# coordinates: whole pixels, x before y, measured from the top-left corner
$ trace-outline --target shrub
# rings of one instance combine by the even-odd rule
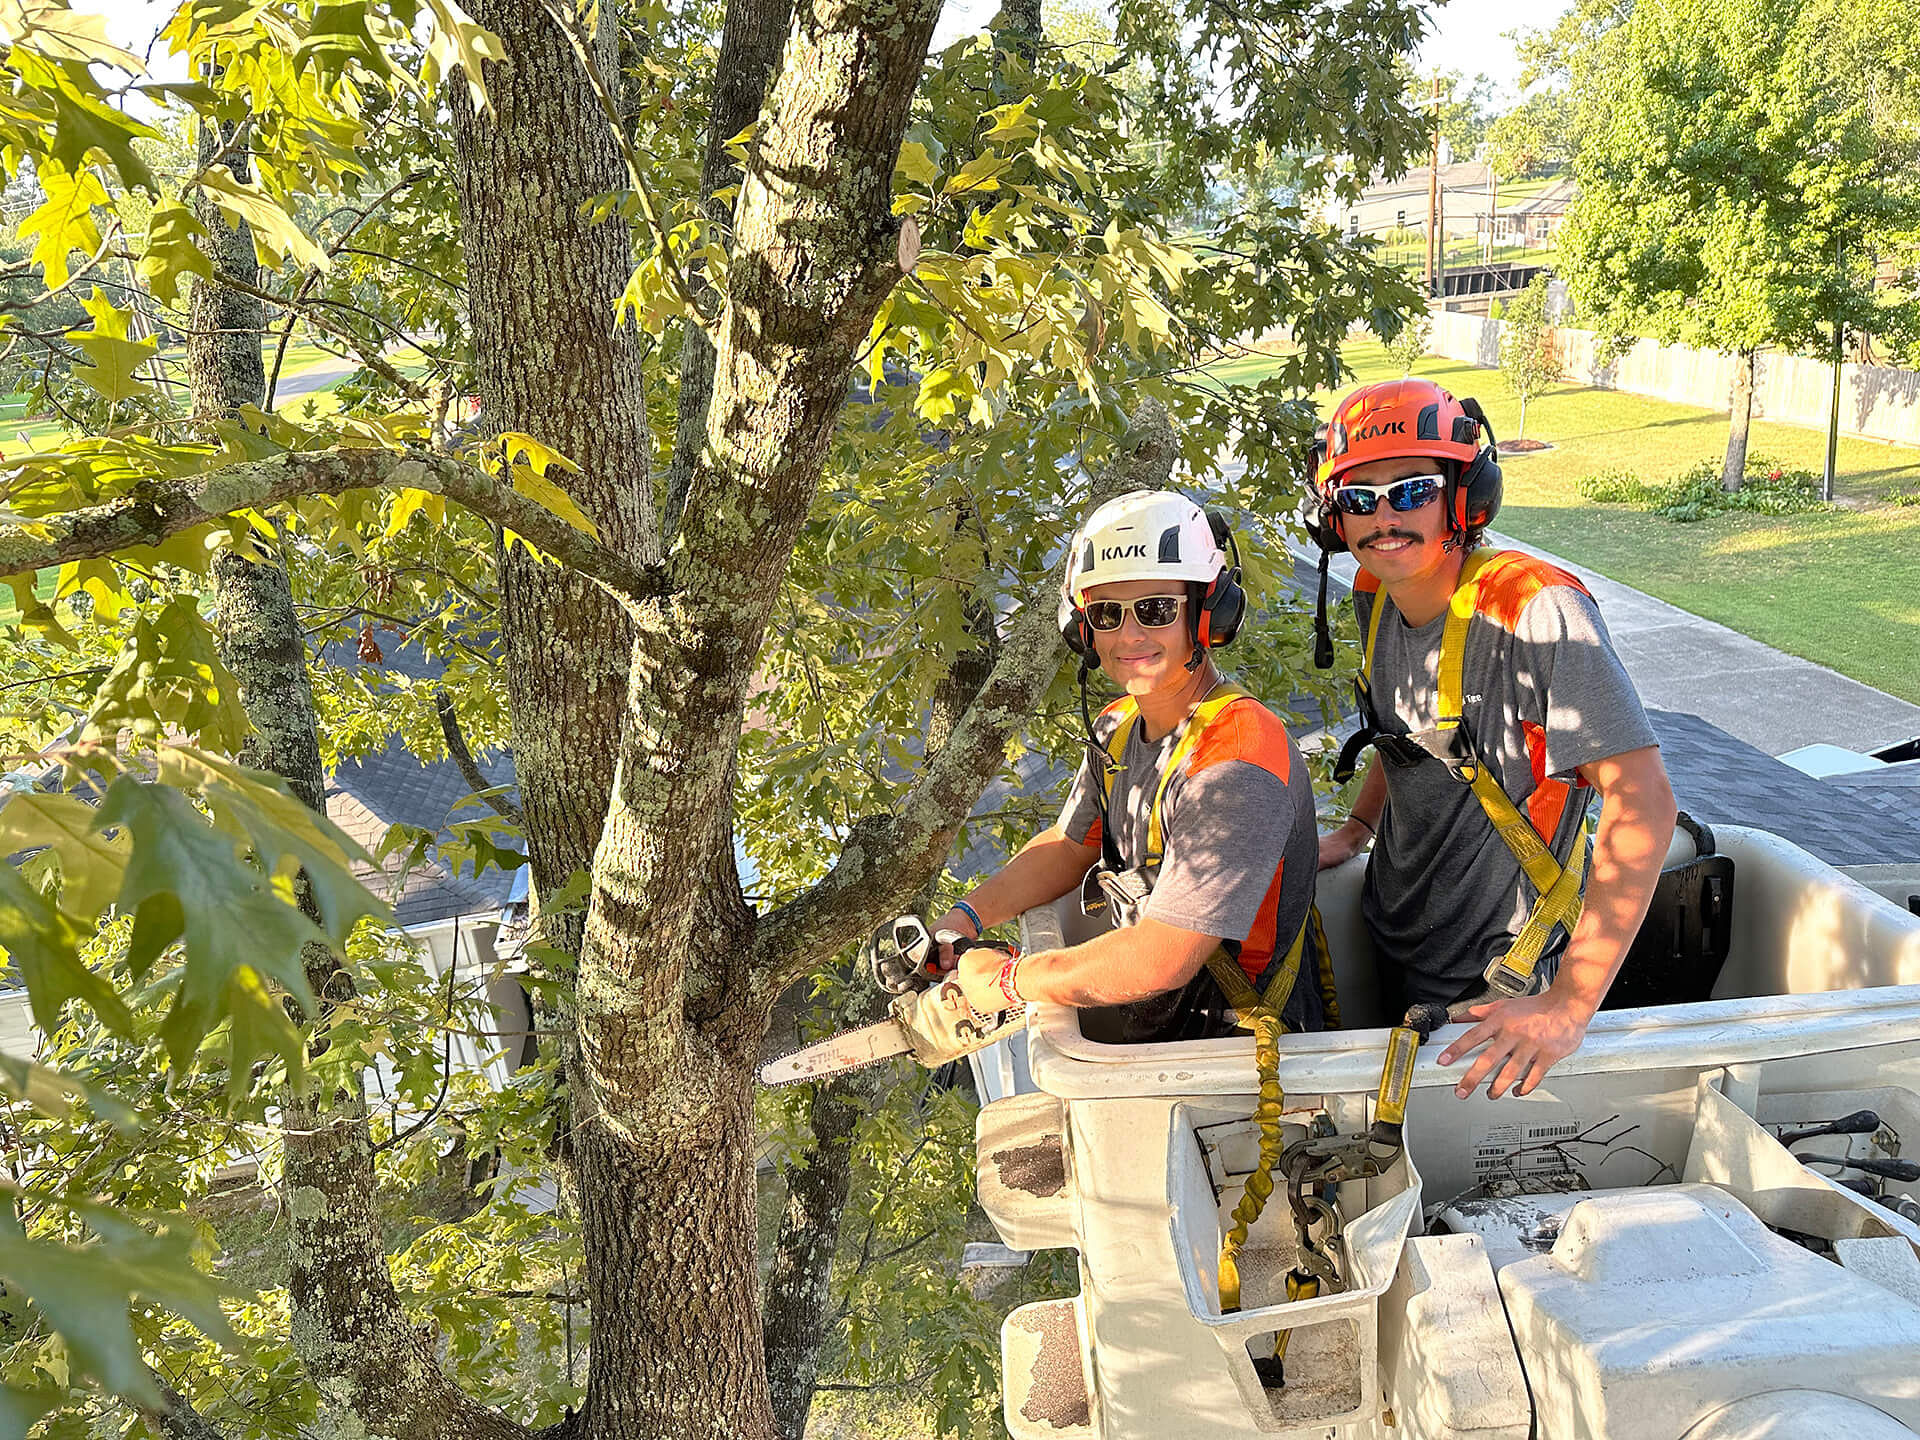
[[[1812,512],[1832,508],[1819,494],[1821,479],[1811,471],[1799,468],[1787,469],[1763,457],[1749,455],[1747,478],[1741,490],[1730,493],[1721,488],[1719,463],[1705,458],[1675,478],[1658,504],[1652,506],[1653,513],[1678,522],[1689,523],[1732,511],[1776,515]]]
[[[1622,467],[1612,467],[1581,478],[1577,487],[1583,498],[1596,502],[1628,505],[1678,523],[1692,523],[1733,511],[1779,516],[1831,509],[1831,505],[1820,498],[1820,477],[1810,470],[1783,467],[1763,457],[1751,456],[1747,481],[1741,490],[1729,493],[1721,489],[1719,462],[1704,458],[1664,484],[1650,485]],[[1887,497],[1894,504],[1920,504],[1919,490],[1909,500]]]
[[[1920,484],[1897,486],[1885,492],[1884,500],[1891,505],[1905,507],[1920,506]]]
[[[1577,483],[1578,490],[1583,498],[1599,503],[1610,503],[1631,505],[1642,508],[1650,508],[1658,492],[1641,480],[1631,471],[1623,467],[1610,467],[1597,473],[1581,477]]]

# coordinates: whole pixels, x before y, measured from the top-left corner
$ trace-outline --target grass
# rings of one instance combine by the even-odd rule
[[[1727,415],[1614,392],[1562,384],[1528,403],[1527,437],[1551,442],[1550,451],[1504,457],[1505,493],[1498,529],[1797,656],[1814,661],[1912,702],[1920,704],[1920,506],[1891,504],[1891,498],[1920,486],[1920,450],[1842,436],[1838,451],[1835,510],[1782,517],[1731,514],[1682,525],[1625,506],[1593,504],[1579,496],[1578,479],[1608,467],[1625,467],[1649,482],[1666,481],[1700,458],[1724,454]],[[1515,436],[1519,409],[1497,373],[1429,355],[1413,372],[1481,400],[1500,436]],[[1750,451],[1819,473],[1824,467],[1825,435],[1821,431],[1755,420]],[[1398,372],[1377,343],[1348,346],[1346,357],[1360,382],[1393,378]],[[1220,364],[1211,374],[1237,384],[1255,380],[1272,365],[1260,356]],[[1329,392],[1314,397],[1325,409],[1335,397]]]
[[[342,375],[352,372],[356,365],[306,340],[297,339],[289,344],[280,372],[274,412],[303,420],[337,412],[340,407],[332,392],[333,382],[329,380],[323,388],[298,395],[285,395],[287,381],[321,367],[338,367]],[[58,413],[22,419],[24,396],[0,396],[0,457],[55,448],[69,438],[70,431]],[[428,362],[414,351],[402,350],[391,358],[397,371],[415,378],[428,370]],[[184,364],[184,350],[163,352],[163,360],[177,372]],[[277,338],[263,341],[263,363],[270,374]]]

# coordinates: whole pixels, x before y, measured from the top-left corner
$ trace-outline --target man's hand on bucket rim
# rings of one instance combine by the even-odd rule
[[[1462,1099],[1471,1096],[1485,1080],[1489,1098],[1499,1098],[1510,1091],[1524,1097],[1537,1088],[1553,1065],[1575,1052],[1583,1041],[1594,1011],[1550,988],[1540,995],[1486,1001],[1469,1007],[1466,1014],[1477,1023],[1442,1052],[1438,1062],[1448,1066],[1477,1050],[1481,1051],[1456,1086],[1455,1094]]]

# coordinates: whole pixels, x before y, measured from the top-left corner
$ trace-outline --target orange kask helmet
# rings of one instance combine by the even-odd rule
[[[1330,496],[1344,472],[1376,460],[1413,456],[1428,457],[1451,462],[1446,498],[1450,527],[1458,535],[1489,525],[1500,506],[1502,483],[1492,429],[1481,407],[1473,398],[1459,399],[1431,380],[1409,378],[1361,386],[1342,400],[1314,445],[1315,487],[1322,510],[1314,537],[1327,549],[1344,550]],[[1484,430],[1488,444],[1479,443]]]
[[[1348,394],[1316,436],[1313,450],[1314,494],[1307,509],[1309,533],[1321,548],[1320,596],[1316,624],[1315,664],[1324,669],[1333,663],[1332,639],[1326,620],[1326,572],[1328,555],[1347,550],[1339,513],[1331,502],[1343,473],[1376,460],[1414,456],[1442,460],[1449,480],[1443,494],[1452,544],[1463,542],[1489,524],[1498,512],[1504,487],[1493,430],[1481,406],[1472,398],[1459,399],[1431,380],[1408,378],[1365,385]]]

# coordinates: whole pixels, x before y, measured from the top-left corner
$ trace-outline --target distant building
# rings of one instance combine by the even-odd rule
[[[1322,218],[1351,237],[1365,236],[1386,237],[1397,231],[1427,232],[1432,166],[1422,165],[1393,180],[1374,180],[1353,201],[1332,197],[1323,203]],[[1450,236],[1482,234],[1493,201],[1489,193],[1490,169],[1485,163],[1468,161],[1441,164],[1439,177],[1443,201],[1442,232]]]
[[[1576,190],[1571,177],[1556,178],[1544,189],[1523,199],[1509,200],[1485,162],[1442,162],[1439,171],[1443,233],[1449,237],[1477,237],[1485,246],[1490,234],[1493,245],[1523,244],[1531,248],[1552,248]],[[1384,239],[1408,232],[1423,240],[1428,228],[1432,166],[1422,165],[1393,180],[1374,180],[1353,201],[1330,196],[1322,205],[1321,218],[1351,238],[1370,236]]]
[[[1494,219],[1493,243],[1497,245],[1524,244],[1530,248],[1541,249],[1554,247],[1576,192],[1575,182],[1568,176],[1554,180],[1536,195],[1508,206],[1502,205]]]

